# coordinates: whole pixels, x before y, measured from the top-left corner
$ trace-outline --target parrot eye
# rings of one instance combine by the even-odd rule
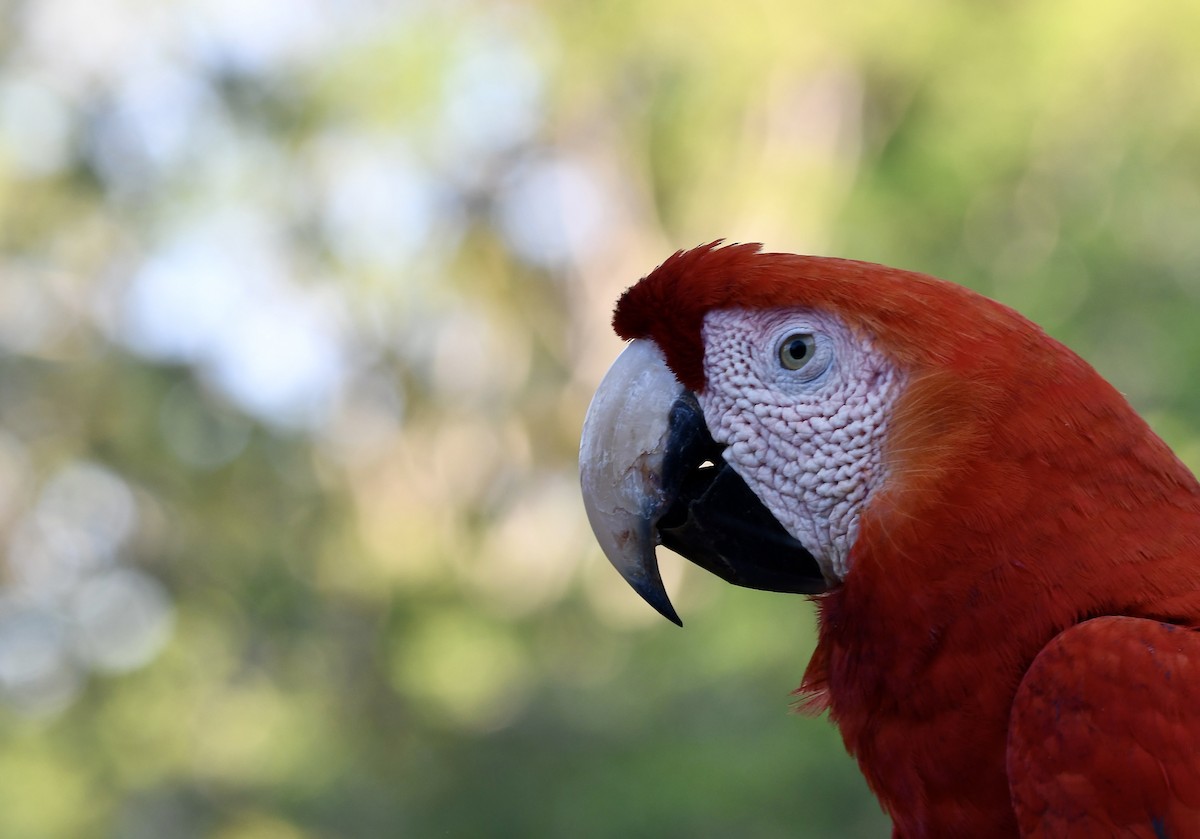
[[[789,370],[799,370],[809,363],[816,353],[816,342],[812,334],[804,333],[798,333],[787,336],[780,345],[779,352],[779,360],[783,367]]]

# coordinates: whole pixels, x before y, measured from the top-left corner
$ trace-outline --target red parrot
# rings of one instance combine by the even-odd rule
[[[650,604],[677,623],[653,553],[660,543],[735,585],[811,595],[819,613],[819,640],[799,691],[809,710],[827,710],[894,825],[894,837],[1200,837],[1200,484],[1113,387],[1075,354],[1016,312],[965,288],[924,275],[851,260],[761,252],[760,246],[712,244],[674,255],[622,295],[612,323],[628,344],[598,389],[585,421],[580,456],[585,505],[593,530],[610,561]]]

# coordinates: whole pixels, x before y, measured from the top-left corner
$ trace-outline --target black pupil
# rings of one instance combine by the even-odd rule
[[[806,357],[809,351],[809,345],[802,339],[796,339],[789,343],[787,350],[791,359],[795,361],[803,361]]]

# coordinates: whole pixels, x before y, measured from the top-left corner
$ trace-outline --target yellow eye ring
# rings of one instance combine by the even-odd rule
[[[806,333],[795,333],[784,339],[779,348],[779,359],[782,366],[789,370],[799,370],[811,361],[816,351],[816,343],[813,335]]]

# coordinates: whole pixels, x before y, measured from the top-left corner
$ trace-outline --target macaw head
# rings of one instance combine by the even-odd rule
[[[1051,472],[1040,468],[1059,451],[1141,445],[1164,448],[1139,421],[1130,429],[1128,405],[1087,364],[1018,313],[965,288],[920,274],[848,260],[760,252],[758,245],[711,245],[677,253],[624,293],[615,310],[614,328],[629,344],[601,383],[586,416],[580,453],[581,478],[588,519],[607,557],[637,592],[667,618],[679,622],[662,585],[654,550],[660,543],[735,585],[815,595],[844,585],[863,563],[887,551],[890,575],[915,589],[947,575],[956,556],[1000,548],[1013,521],[1061,482],[1077,479],[1111,495],[1103,468],[1072,478],[1069,461]]]

